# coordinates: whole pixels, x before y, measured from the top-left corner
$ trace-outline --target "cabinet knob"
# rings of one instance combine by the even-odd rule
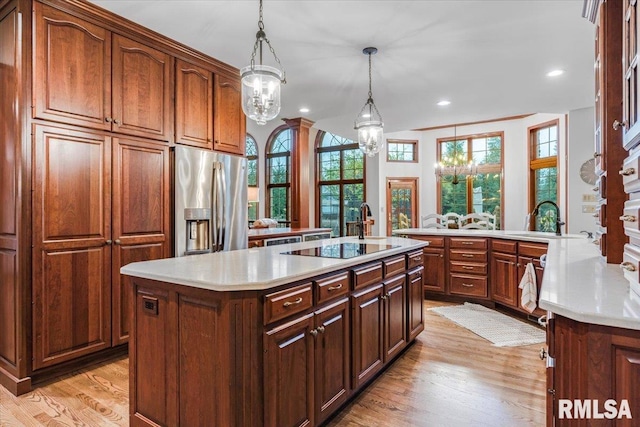
[[[316,329],[311,329],[309,332],[312,336],[316,337],[318,334],[318,330]]]
[[[113,120],[116,125],[122,125],[122,121],[117,119],[115,119]]]
[[[622,127],[626,127],[627,123],[624,119],[623,121],[614,120],[613,124],[612,122],[612,127],[614,130],[618,130]]]
[[[441,259],[442,258],[445,256],[442,254],[439,255]]]
[[[321,325],[322,326],[319,326],[315,329],[321,333],[324,333],[325,331],[325,327]]]
[[[635,168],[631,167],[630,168],[624,169],[619,171],[619,174],[623,176],[629,176],[635,174]]]
[[[110,123],[114,120],[110,117],[105,117],[105,121],[108,123]]]
[[[626,222],[636,222],[636,217],[632,215],[624,215],[619,217],[620,220]]]
[[[121,240],[120,239],[116,239],[115,242],[116,245],[120,245],[121,244]]]
[[[628,271],[632,272],[636,271],[636,268],[634,264],[630,262],[626,261],[620,264],[620,267],[625,270]]]
[[[105,241],[105,245],[111,245],[113,243],[111,239],[109,239]]]
[[[595,152],[593,156],[595,158],[601,157],[602,155],[601,153]]]
[[[545,348],[541,348],[539,352],[539,356],[541,360],[547,359],[546,358],[548,354]]]

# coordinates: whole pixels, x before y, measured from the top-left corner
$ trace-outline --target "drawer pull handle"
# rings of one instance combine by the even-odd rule
[[[629,176],[635,174],[636,171],[635,168],[631,167],[630,168],[624,169],[619,171],[619,174],[623,176]]]
[[[636,217],[632,215],[623,215],[618,218],[622,221],[629,222],[636,222]]]
[[[472,258],[475,256],[471,254],[462,254],[462,257],[468,258]]]
[[[627,122],[624,120],[620,121],[616,120],[614,120],[612,124],[612,128],[617,131],[618,130],[622,127],[626,127]]]
[[[461,283],[462,286],[467,287],[474,287],[474,285],[473,284]]]
[[[301,296],[294,301],[287,301],[283,303],[284,308],[285,307],[288,307],[294,305],[296,305],[302,303],[303,299]]]
[[[343,286],[343,284],[341,283],[335,286],[331,286],[327,288],[328,291],[332,291],[341,289]]]
[[[473,245],[474,243],[475,242],[464,241],[462,242],[461,243],[461,244],[466,245]]]
[[[632,272],[636,271],[636,268],[633,263],[625,261],[620,264],[620,267],[625,270],[628,271]]]
[[[463,269],[468,270],[473,270],[474,268],[475,267],[467,266],[462,266]]]
[[[599,192],[599,187],[597,186],[595,187],[594,188],[593,186],[592,191],[597,192]]]

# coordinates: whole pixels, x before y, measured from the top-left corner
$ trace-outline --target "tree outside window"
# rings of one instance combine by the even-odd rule
[[[247,180],[248,187],[258,187],[258,149],[256,141],[251,135],[247,134],[246,137],[246,147],[245,149],[247,161],[247,171],[248,175]],[[256,220],[258,215],[258,201],[248,201],[248,220],[251,222]]]
[[[287,225],[289,224],[290,218],[290,189],[291,185],[290,178],[291,164],[292,132],[287,126],[282,126],[274,131],[271,136],[268,145],[266,157],[266,163],[267,187],[266,191],[267,201],[267,216]]]
[[[450,174],[438,177],[439,205],[439,212],[444,213],[454,212],[463,215],[470,213],[489,213],[496,216],[496,228],[500,228],[502,213],[502,154],[503,132],[438,140],[438,160],[445,166],[455,166],[460,171],[456,177]],[[469,175],[466,167],[471,160],[476,166],[476,175]]]
[[[558,199],[557,182],[558,129],[558,120],[542,124],[529,129],[530,169],[530,178],[529,203],[531,212],[538,203],[547,200],[557,203]],[[537,231],[555,232],[556,226],[556,212],[549,203],[540,207],[538,215],[533,219],[533,229]]]

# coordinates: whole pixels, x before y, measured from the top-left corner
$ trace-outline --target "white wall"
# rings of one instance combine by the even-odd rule
[[[582,230],[591,231],[596,231],[595,219],[592,213],[583,211],[584,206],[587,210],[595,207],[597,202],[583,201],[583,195],[588,197],[595,196],[593,189],[594,185],[586,184],[580,177],[580,168],[585,161],[593,157],[594,147],[594,107],[570,111],[568,115],[568,200],[569,204],[568,223],[570,233],[577,233]]]

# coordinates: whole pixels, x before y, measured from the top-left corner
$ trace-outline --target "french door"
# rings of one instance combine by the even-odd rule
[[[418,192],[418,178],[387,178],[386,189],[387,235],[391,236],[393,230],[405,228],[416,228],[417,220]]]

